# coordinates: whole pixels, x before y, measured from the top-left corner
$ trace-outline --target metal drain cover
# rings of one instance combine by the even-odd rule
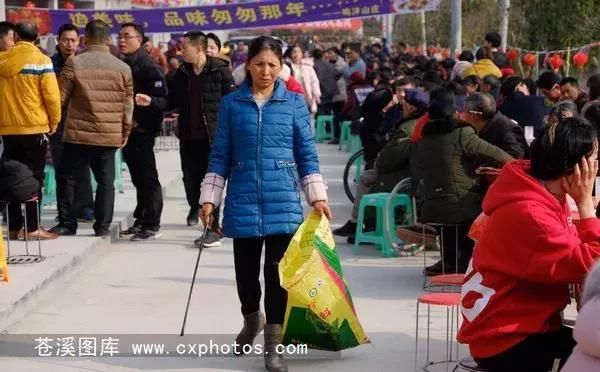
[[[44,260],[44,256],[34,255],[14,255],[16,256],[11,256],[7,258],[8,265],[9,264],[25,264],[38,263]]]

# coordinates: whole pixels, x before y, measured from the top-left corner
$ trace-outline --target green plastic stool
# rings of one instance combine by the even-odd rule
[[[359,135],[352,135],[351,134],[350,139],[348,150],[350,153],[354,153],[358,151],[362,148],[362,143]]]
[[[55,175],[55,171],[54,167],[50,165],[46,165],[44,171],[43,193],[42,202],[42,206],[50,205],[56,203],[56,188],[57,188]]]
[[[317,143],[321,143],[327,140],[334,140],[333,125],[333,115],[318,115],[316,121],[316,134],[315,139]],[[327,130],[327,123],[329,123],[329,130]]]
[[[393,257],[398,255],[395,249],[391,246],[386,238],[383,224],[384,222],[384,213],[389,213],[390,226],[387,227],[391,230],[395,232],[397,226],[404,226],[413,222],[411,221],[413,215],[412,206],[412,201],[409,195],[405,194],[395,194],[393,197],[390,210],[385,210],[386,202],[390,194],[388,193],[375,193],[363,195],[359,207],[359,214],[357,222],[357,229],[355,237],[355,243],[353,249],[353,253],[358,254],[361,243],[367,243],[374,244],[378,250],[380,250],[383,257]],[[376,210],[376,225],[374,231],[364,232],[365,211],[367,207],[374,207]],[[395,212],[396,208],[401,206],[405,207],[408,220],[403,221],[402,225],[396,225],[396,216]]]
[[[115,154],[115,175],[114,184],[115,190],[120,193],[124,193],[123,169],[123,162],[122,153],[121,149],[118,149]],[[94,193],[97,187],[97,183],[92,171],[91,175],[92,187]]]
[[[115,154],[115,178],[114,182],[115,188],[119,193],[124,193],[123,167],[122,149],[118,149]]]
[[[361,156],[357,158],[354,164],[356,166],[355,171],[355,178],[356,182],[359,182],[361,176],[363,171],[364,163],[364,158],[365,157]]]
[[[341,124],[341,133],[339,143],[339,149],[343,151],[348,151],[350,147],[351,133],[351,121],[343,121]]]

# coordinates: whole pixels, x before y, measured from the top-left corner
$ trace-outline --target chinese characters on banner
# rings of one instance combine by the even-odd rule
[[[61,24],[71,23],[80,28],[84,27],[87,22],[97,19],[103,20],[111,26],[113,32],[117,32],[121,24],[134,21],[144,26],[147,32],[184,32],[192,29],[213,30],[255,28],[351,18],[368,17],[394,13],[403,14],[421,11],[430,11],[439,9],[439,0],[305,0],[301,1],[287,0],[276,0],[267,2],[174,8],[115,10],[49,10],[52,30],[56,30]]]

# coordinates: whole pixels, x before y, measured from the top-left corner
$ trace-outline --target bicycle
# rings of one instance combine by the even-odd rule
[[[360,181],[357,176],[360,174],[357,168],[363,166],[363,159],[364,149],[361,148],[360,150],[351,155],[351,156],[346,164],[344,171],[343,178],[344,192],[353,204],[355,200],[356,184]],[[353,180],[350,183],[350,178]]]

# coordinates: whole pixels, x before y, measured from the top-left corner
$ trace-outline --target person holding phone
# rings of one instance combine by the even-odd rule
[[[242,353],[264,327],[265,337],[265,366],[268,371],[288,371],[281,355],[274,352],[281,339],[288,293],[279,284],[278,265],[303,218],[300,189],[304,191],[308,203],[317,211],[331,219],[324,180],[320,173],[318,156],[310,125],[308,109],[303,96],[286,90],[284,81],[277,79],[283,64],[281,44],[274,38],[262,35],[251,42],[248,55],[246,81],[235,91],[224,97],[219,108],[217,130],[207,174],[202,185],[200,200],[202,204],[201,218],[205,226],[212,226],[213,211],[220,204],[226,179],[228,184],[224,210],[223,231],[225,236],[233,238],[234,260],[237,288],[245,324],[236,341],[240,348],[235,353]],[[266,245],[264,269],[266,322],[260,310],[261,288],[259,280],[262,245]]]
[[[596,218],[592,192],[598,168],[598,142],[595,128],[585,119],[580,117],[567,117],[546,127],[540,137],[532,144],[531,159],[510,162],[504,167],[495,183],[491,186],[483,202],[483,211],[487,217],[485,226],[478,240],[462,289],[462,312],[464,320],[457,337],[459,342],[469,345],[470,352],[481,368],[491,372],[510,371],[545,372],[551,369],[556,358],[565,363],[575,344],[571,329],[562,325],[561,313],[570,301],[569,284],[581,282],[600,256],[600,221]],[[567,198],[569,196],[574,200],[578,210],[580,221],[574,224]]]

